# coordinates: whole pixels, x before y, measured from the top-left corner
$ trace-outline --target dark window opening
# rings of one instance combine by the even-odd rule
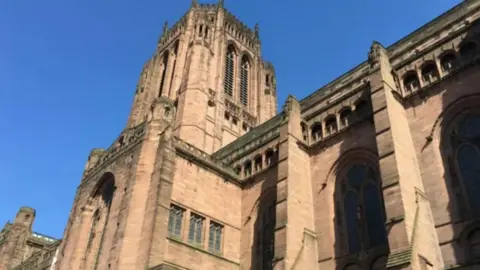
[[[161,77],[160,87],[159,88],[159,92],[158,96],[162,96],[164,85],[166,74],[168,62],[169,53],[167,50],[164,54],[163,61],[163,69]]]
[[[246,163],[245,161],[244,168],[244,176],[246,177],[250,177],[252,174],[252,163],[251,161],[247,161]]]
[[[462,59],[462,61],[469,61],[475,57],[477,48],[476,44],[472,42],[467,42],[460,47],[460,55]]]
[[[325,127],[327,136],[332,134],[336,132],[337,130],[337,122],[335,117],[333,116],[329,116],[331,117],[328,117],[325,123]]]
[[[273,164],[274,160],[274,151],[271,149],[270,149],[266,151],[265,157],[266,161],[266,165],[269,166]]]
[[[352,113],[351,109],[347,108],[348,109],[344,109],[340,114],[340,123],[342,127],[346,127],[347,126],[353,122],[352,119]]]
[[[255,171],[257,172],[261,171],[263,168],[263,160],[261,155],[259,155],[254,159]]]
[[[444,55],[441,59],[441,66],[443,71],[445,72],[449,72],[456,68],[456,58],[454,54],[452,53],[451,53]]]
[[[385,226],[385,216],[383,203],[377,179],[376,173],[368,166],[354,164],[347,172],[344,179],[339,179],[339,183],[342,187],[340,193],[343,197],[343,211],[345,219],[347,241],[349,253],[354,254],[364,250],[379,246],[384,246],[388,245],[388,241]]]
[[[406,91],[411,92],[416,90],[420,88],[420,84],[417,76],[415,72],[409,72],[409,73],[406,77],[405,75],[404,83],[404,87]]]
[[[319,123],[317,123],[313,125],[311,131],[312,140],[314,141],[318,141],[322,138],[323,134],[322,129],[322,125]]]
[[[422,70],[422,78],[424,82],[429,83],[435,82],[439,78],[439,74],[436,65],[433,63],[429,63],[431,64],[427,64]]]

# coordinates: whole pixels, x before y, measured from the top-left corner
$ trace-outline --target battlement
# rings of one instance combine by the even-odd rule
[[[162,33],[158,42],[157,51],[162,49],[165,45],[167,45],[174,40],[182,33],[186,30],[187,22],[187,16],[188,12],[182,16],[181,19],[176,22],[173,26],[169,28],[168,26],[168,22],[165,22]]]

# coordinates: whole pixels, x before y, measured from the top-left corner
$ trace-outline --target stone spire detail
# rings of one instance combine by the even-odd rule
[[[259,25],[260,24],[256,23],[254,28],[255,34],[255,38],[257,38],[258,40],[259,36]]]

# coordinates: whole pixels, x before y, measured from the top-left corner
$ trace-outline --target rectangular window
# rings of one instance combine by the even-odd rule
[[[222,234],[223,230],[223,226],[217,223],[213,222],[210,223],[209,236],[209,241],[208,246],[210,251],[215,252],[221,252]]]
[[[204,218],[196,214],[192,213],[190,219],[190,224],[188,238],[189,242],[196,245],[202,245],[203,241],[203,232]]]
[[[183,218],[185,210],[177,206],[173,205],[172,204],[170,208],[169,219],[168,228],[169,236],[177,237],[181,237],[181,230]]]

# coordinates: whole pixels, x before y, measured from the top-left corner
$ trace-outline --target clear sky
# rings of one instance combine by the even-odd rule
[[[4,0],[0,4],[0,227],[8,220],[13,220],[19,206],[30,206],[38,210],[34,230],[58,238],[62,235],[89,151],[95,147],[108,147],[124,128],[140,71],[145,61],[152,55],[165,20],[172,24],[184,14],[191,4],[190,0]],[[224,6],[250,27],[259,21],[263,56],[275,64],[280,108],[289,92],[301,99],[366,59],[372,40],[377,40],[387,46],[398,40],[460,2],[460,0],[352,0],[332,1],[310,0],[226,0]]]

